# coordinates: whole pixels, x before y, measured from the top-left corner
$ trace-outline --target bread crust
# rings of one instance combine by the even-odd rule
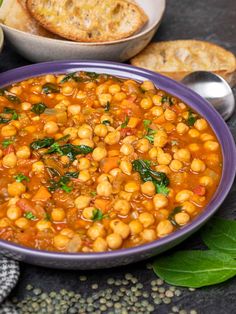
[[[60,1],[54,0],[27,0],[27,6],[32,16],[46,29],[64,38],[76,41],[87,42],[101,42],[117,40],[128,37],[140,30],[147,21],[147,17],[143,10],[134,3],[124,0],[82,0],[78,1],[74,0],[64,0]]]
[[[215,44],[208,42],[196,40],[178,40],[174,41],[171,41],[152,43],[148,46],[139,54],[131,59],[131,64],[140,67],[148,69],[162,74],[178,81],[182,80],[189,73],[200,70],[210,71],[222,76],[224,78],[233,86],[236,82],[236,58],[231,52]]]

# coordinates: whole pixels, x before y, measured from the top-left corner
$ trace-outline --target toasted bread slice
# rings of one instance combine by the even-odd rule
[[[48,32],[47,30],[40,26],[38,22],[31,17],[33,16],[30,15],[26,6],[26,0],[3,0],[2,6],[0,8],[0,21],[4,24],[6,25],[17,29],[23,31],[38,35],[49,37],[54,37],[56,36]]]
[[[131,60],[131,64],[157,72],[177,80],[181,80],[188,74],[194,71],[204,70],[207,71],[211,71],[224,77],[231,85],[235,85],[236,63],[236,58],[232,53],[217,45],[207,42],[195,40],[177,40],[175,41],[171,41],[152,43],[148,46],[139,54],[132,59]]]
[[[116,40],[130,36],[139,30],[147,21],[147,17],[143,11],[135,4],[124,0],[68,0],[56,1],[58,0],[27,0],[27,6],[33,17],[45,28],[54,33],[71,40],[86,42],[100,42]]]

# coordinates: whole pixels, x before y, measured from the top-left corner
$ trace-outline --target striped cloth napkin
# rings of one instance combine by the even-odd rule
[[[19,269],[19,263],[16,261],[7,258],[1,255],[0,256],[0,314],[17,314],[17,311],[13,308],[11,304],[6,301],[5,300],[15,286],[18,280],[20,272]]]

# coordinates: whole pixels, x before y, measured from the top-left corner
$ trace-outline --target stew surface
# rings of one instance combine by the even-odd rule
[[[89,72],[79,72],[66,75],[48,75],[25,80],[0,91],[0,238],[26,246],[38,249],[67,252],[99,252],[135,246],[161,238],[190,223],[196,216],[200,214],[215,192],[221,178],[222,164],[222,157],[220,145],[213,131],[206,120],[193,111],[180,100],[155,87],[152,82],[146,81],[142,83]]]

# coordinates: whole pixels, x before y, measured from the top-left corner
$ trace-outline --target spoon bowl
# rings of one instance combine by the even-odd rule
[[[231,88],[227,82],[221,77],[211,72],[205,71],[197,71],[191,73],[182,79],[182,83],[188,87],[193,90],[208,101],[219,113],[223,118],[225,120],[229,119],[233,112],[235,108],[235,101],[233,93]]]

